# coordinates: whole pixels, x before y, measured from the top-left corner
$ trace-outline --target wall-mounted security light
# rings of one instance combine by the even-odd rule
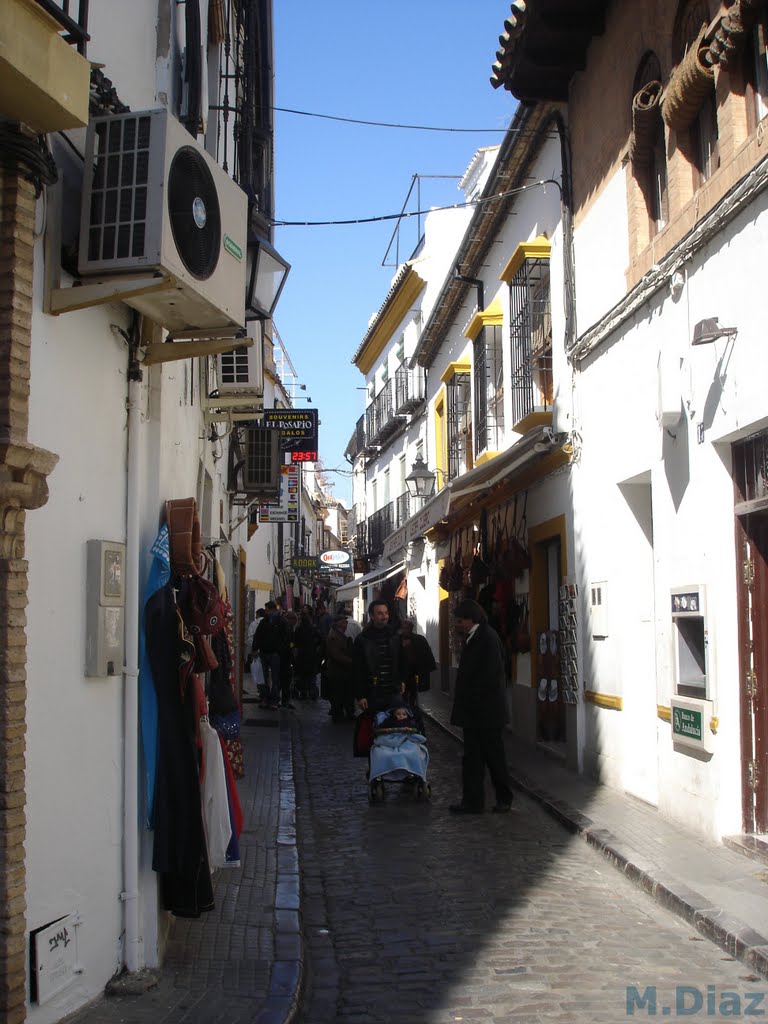
[[[712,343],[721,337],[728,336],[734,336],[737,332],[737,328],[733,327],[722,327],[719,325],[718,318],[705,318],[695,324],[692,342],[692,346],[697,346]]]

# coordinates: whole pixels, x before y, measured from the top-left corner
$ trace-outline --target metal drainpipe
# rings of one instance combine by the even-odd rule
[[[124,890],[121,895],[124,905],[124,961],[127,972],[135,972],[143,966],[139,930],[139,882],[138,745],[139,741],[138,712],[139,602],[140,470],[141,383],[142,372],[138,359],[139,317],[134,316],[129,335],[129,355],[127,411],[128,452],[127,457],[125,622],[124,711],[124,797],[123,834]]]
[[[484,287],[483,282],[479,279],[461,275],[458,266],[454,268],[454,278],[475,286],[477,290],[477,301],[478,311],[482,311],[484,308]]]
[[[545,131],[551,121],[556,125],[561,147],[561,198],[563,225],[564,271],[565,349],[567,355],[571,352],[576,342],[575,270],[573,248],[573,205],[571,155],[568,131],[562,114],[558,111],[554,111],[541,130]]]

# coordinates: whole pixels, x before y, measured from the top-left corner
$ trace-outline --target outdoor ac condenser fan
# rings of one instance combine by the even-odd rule
[[[172,232],[178,253],[189,273],[199,280],[206,280],[214,273],[218,262],[221,245],[221,221],[218,197],[212,176],[202,156],[193,147],[183,147],[176,152],[171,163],[168,180],[168,209]]]
[[[180,337],[232,336],[244,332],[247,248],[247,198],[244,191],[166,109],[161,109],[95,117],[89,122],[84,170],[78,269],[80,276],[97,282],[96,287],[115,285],[115,294],[155,323]]]

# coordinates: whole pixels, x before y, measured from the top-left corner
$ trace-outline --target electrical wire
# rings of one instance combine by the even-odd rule
[[[53,185],[58,179],[58,168],[46,144],[44,135],[30,136],[11,123],[2,123],[0,127],[0,157],[4,163],[12,168],[18,168],[20,174],[34,185],[37,198],[41,195],[43,185]]]
[[[447,206],[433,207],[429,209],[359,218],[317,221],[301,221],[271,220],[272,225],[281,227],[336,226],[371,223],[404,219],[425,215],[432,212],[461,209],[479,206],[527,191],[529,189],[549,184],[553,184],[559,188],[561,184],[554,179],[546,179],[537,181],[531,184],[497,193],[493,195]]]
[[[366,126],[380,127],[435,132],[479,134],[477,133],[496,133],[505,134],[510,128],[464,128],[433,126],[399,123],[395,123],[346,117],[275,106],[268,109],[277,112],[281,112],[310,117]]]

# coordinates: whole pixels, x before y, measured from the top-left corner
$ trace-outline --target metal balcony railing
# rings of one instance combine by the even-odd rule
[[[357,545],[357,553],[362,557],[375,558],[381,555],[386,539],[404,524],[411,514],[411,502],[408,494],[405,493],[375,512],[363,523],[358,524],[356,533]]]
[[[88,42],[90,38],[87,29],[89,0],[80,0],[77,19],[70,15],[70,0],[62,0],[61,4],[52,0],[36,0],[37,4],[57,21],[64,32],[63,38],[68,44],[76,45],[79,53],[85,57]]]
[[[393,381],[389,380],[383,386],[366,411],[366,438],[368,443],[375,444],[380,444],[396,431],[402,420],[395,414]]]
[[[365,423],[365,414],[358,419],[355,429],[348,443],[344,453],[346,458],[350,460],[354,460],[358,454],[362,452],[365,447],[366,438]]]
[[[394,409],[395,415],[403,415],[411,412],[423,402],[425,397],[425,388],[426,378],[425,369],[420,366],[410,369],[403,365],[396,370],[395,377],[395,388]]]

